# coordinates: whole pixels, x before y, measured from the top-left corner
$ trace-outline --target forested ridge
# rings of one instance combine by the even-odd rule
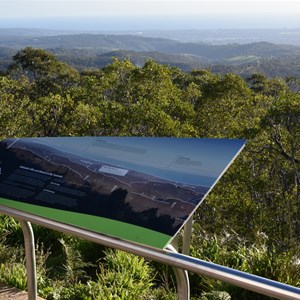
[[[175,67],[166,66],[149,59],[141,66],[137,66],[129,60],[116,60],[104,67],[79,70],[61,61],[45,50],[27,47],[19,51],[13,56],[10,64],[0,77],[0,139],[12,137],[77,136],[158,136],[216,138],[244,138],[248,140],[244,149],[197,211],[194,226],[190,255],[300,287],[300,118],[300,104],[299,83],[296,78],[269,78],[261,74],[254,74],[245,79],[233,73],[220,74],[204,69],[185,72]],[[95,245],[37,227],[39,290],[40,294],[49,299],[112,299],[113,295],[120,299],[174,299],[174,287],[169,269],[117,252],[112,252]],[[9,255],[10,251],[21,251],[22,235],[19,226],[7,217],[1,216],[0,235],[3,241],[0,247],[0,280],[25,288],[25,283],[13,276],[12,259],[21,260],[18,256]],[[196,299],[222,299],[225,294],[228,299],[263,299],[267,298],[223,283],[191,274],[192,296]],[[16,272],[23,271],[21,262]],[[118,277],[121,283],[115,284],[114,279]]]
[[[177,67],[187,72],[197,69],[208,68],[212,71],[224,74],[230,72],[241,75],[244,79],[258,72],[270,77],[282,76],[280,77],[293,76],[300,78],[299,64],[300,56],[300,50],[299,43],[290,38],[297,35],[297,29],[294,35],[289,32],[257,30],[251,33],[246,30],[245,35],[246,43],[239,43],[243,31],[236,33],[236,38],[222,44],[213,44],[228,36],[221,31],[209,32],[196,32],[186,32],[186,36],[193,35],[195,40],[186,40],[179,31],[180,40],[158,37],[144,36],[140,34],[126,34],[84,33],[21,29],[10,30],[0,29],[0,71],[7,68],[11,62],[11,57],[19,50],[29,45],[33,47],[46,50],[52,53],[60,60],[81,70],[88,68],[102,68],[113,61],[114,56],[121,60],[128,59],[136,65],[141,66],[150,58],[159,63]],[[277,39],[266,42],[254,36],[263,34],[265,38],[272,35],[277,32]],[[215,36],[216,40],[212,39],[212,43],[206,40],[208,36]],[[247,40],[246,35],[251,39]],[[169,33],[164,33],[167,37]]]

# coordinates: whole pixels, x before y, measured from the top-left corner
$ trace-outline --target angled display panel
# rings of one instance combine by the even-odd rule
[[[185,223],[244,146],[245,140],[234,139],[157,138],[126,137],[60,137],[56,138],[33,138],[7,139],[0,142],[0,204],[49,219],[76,226],[126,240],[161,248],[165,247]]]

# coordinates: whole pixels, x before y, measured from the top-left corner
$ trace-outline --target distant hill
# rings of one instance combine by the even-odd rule
[[[0,46],[5,47],[21,48],[22,47],[31,46],[37,48],[49,49],[56,48],[64,48],[68,49],[73,48],[86,49],[90,49],[90,48],[104,51],[123,50],[148,51],[158,51],[162,45],[169,47],[175,46],[178,42],[174,40],[159,38],[143,37],[132,35],[117,35],[95,34],[78,34],[56,35],[50,35],[46,36],[42,35],[23,35],[7,34],[5,35],[0,33]]]
[[[19,36],[33,37],[52,36],[82,34],[82,33],[114,35],[131,35],[143,37],[147,37],[169,39],[184,42],[201,43],[214,45],[237,44],[247,44],[264,41],[275,44],[297,45],[300,46],[300,27],[298,28],[259,28],[239,29],[235,28],[229,29],[193,29],[171,30],[156,30],[108,31],[68,30],[60,30],[17,28],[0,28],[0,36],[9,36],[21,37]]]
[[[5,31],[1,28],[0,33],[0,70],[6,69],[10,62],[13,54],[20,49],[28,46],[45,49],[55,54],[59,59],[68,63],[81,70],[87,68],[101,68],[112,62],[113,56],[122,59],[128,58],[137,65],[143,65],[147,59],[151,58],[159,63],[177,67],[185,71],[189,71],[193,69],[208,68],[216,72],[224,73],[229,71],[244,76],[257,72],[263,73],[269,76],[295,76],[300,77],[300,46],[275,44],[267,42],[257,42],[246,44],[239,44],[235,43],[220,45],[186,42],[163,38],[149,37],[138,35],[132,35],[92,34],[88,33],[74,34],[66,31],[64,35],[54,31],[46,31],[18,29]]]
[[[279,57],[285,55],[297,54],[300,55],[300,46],[284,45],[274,44],[266,42],[258,42],[247,44],[236,44],[238,43],[219,45],[215,45],[199,43],[183,42],[170,39],[148,37],[144,37],[136,35],[117,35],[95,34],[79,34],[57,35],[40,36],[33,33],[25,35],[6,34],[0,33],[0,47],[20,48],[30,46],[37,48],[50,49],[62,48],[63,49],[92,49],[95,51],[104,53],[117,50],[148,51],[177,54],[189,54],[194,55],[208,59],[221,60],[226,58],[238,56],[253,55],[261,57]]]
[[[176,45],[166,45],[161,48],[160,51],[168,53],[185,53],[216,60],[225,60],[236,57],[247,56],[254,56],[264,58],[276,57],[280,57],[290,55],[300,55],[300,46],[283,45],[279,45],[265,42],[255,42],[255,43],[239,45],[241,44],[212,45],[206,44],[184,43],[179,43]]]
[[[145,37],[160,37],[167,38],[184,42],[197,42],[201,41],[202,43],[218,45],[230,44],[234,43],[241,44],[246,44],[263,41],[278,44],[296,45],[300,46],[300,28],[248,28],[239,29],[235,28],[229,29],[205,29],[183,30],[146,30],[135,33]],[[131,34],[135,32],[127,32]]]
[[[98,54],[87,50],[70,49],[66,51],[59,49],[53,49],[52,51],[56,56],[59,59],[63,61],[80,69],[89,68],[101,68],[111,63],[115,57],[121,60],[128,59],[138,66],[143,66],[148,59],[152,59],[161,64],[165,64],[177,67],[185,71],[189,71],[193,69],[199,69],[207,67],[209,63],[209,60],[198,57],[192,55],[182,54],[170,54],[152,51],[143,51],[123,50],[119,50],[103,53]]]

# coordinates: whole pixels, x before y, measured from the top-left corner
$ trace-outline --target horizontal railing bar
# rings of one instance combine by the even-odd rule
[[[264,294],[268,296],[273,297],[280,299],[300,299],[300,289],[295,287],[262,277],[233,269],[216,264],[180,254],[181,253],[173,253],[171,252],[167,254],[178,260],[178,263],[176,263],[177,268],[183,267],[192,272],[219,280],[254,291],[258,293]]]
[[[181,254],[166,250],[154,248],[115,238],[98,233],[92,232],[85,229],[47,219],[0,205],[0,212],[10,216],[55,230],[70,234],[109,247],[117,249],[165,264],[219,280],[259,293],[275,298],[291,300],[300,300],[300,288],[295,287],[244,272],[229,268]]]

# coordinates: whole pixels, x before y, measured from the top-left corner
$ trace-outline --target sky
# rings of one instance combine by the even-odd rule
[[[169,26],[174,27],[179,20],[185,20],[180,26],[190,26],[191,29],[204,24],[227,27],[300,27],[300,0],[289,1],[269,0],[260,1],[256,0],[249,1],[245,0],[239,0],[231,1],[225,0],[213,1],[202,0],[182,1],[166,0],[162,1],[156,0],[138,0],[134,1],[120,0],[116,1],[98,0],[66,0],[62,1],[56,0],[37,0],[33,1],[21,0],[14,0],[6,1],[0,0],[0,27],[6,23],[8,28],[9,27],[25,24],[27,19],[27,25],[34,24],[38,24],[37,19],[44,26],[55,26],[54,21],[52,25],[48,22],[51,19],[65,18],[65,22],[60,26],[68,26],[66,20],[85,18],[89,21],[101,18],[104,25],[104,20],[127,19],[128,23],[136,21],[146,24],[152,17],[152,26],[155,26],[155,21],[161,22],[161,26]],[[120,29],[122,29],[122,23],[120,23]]]

